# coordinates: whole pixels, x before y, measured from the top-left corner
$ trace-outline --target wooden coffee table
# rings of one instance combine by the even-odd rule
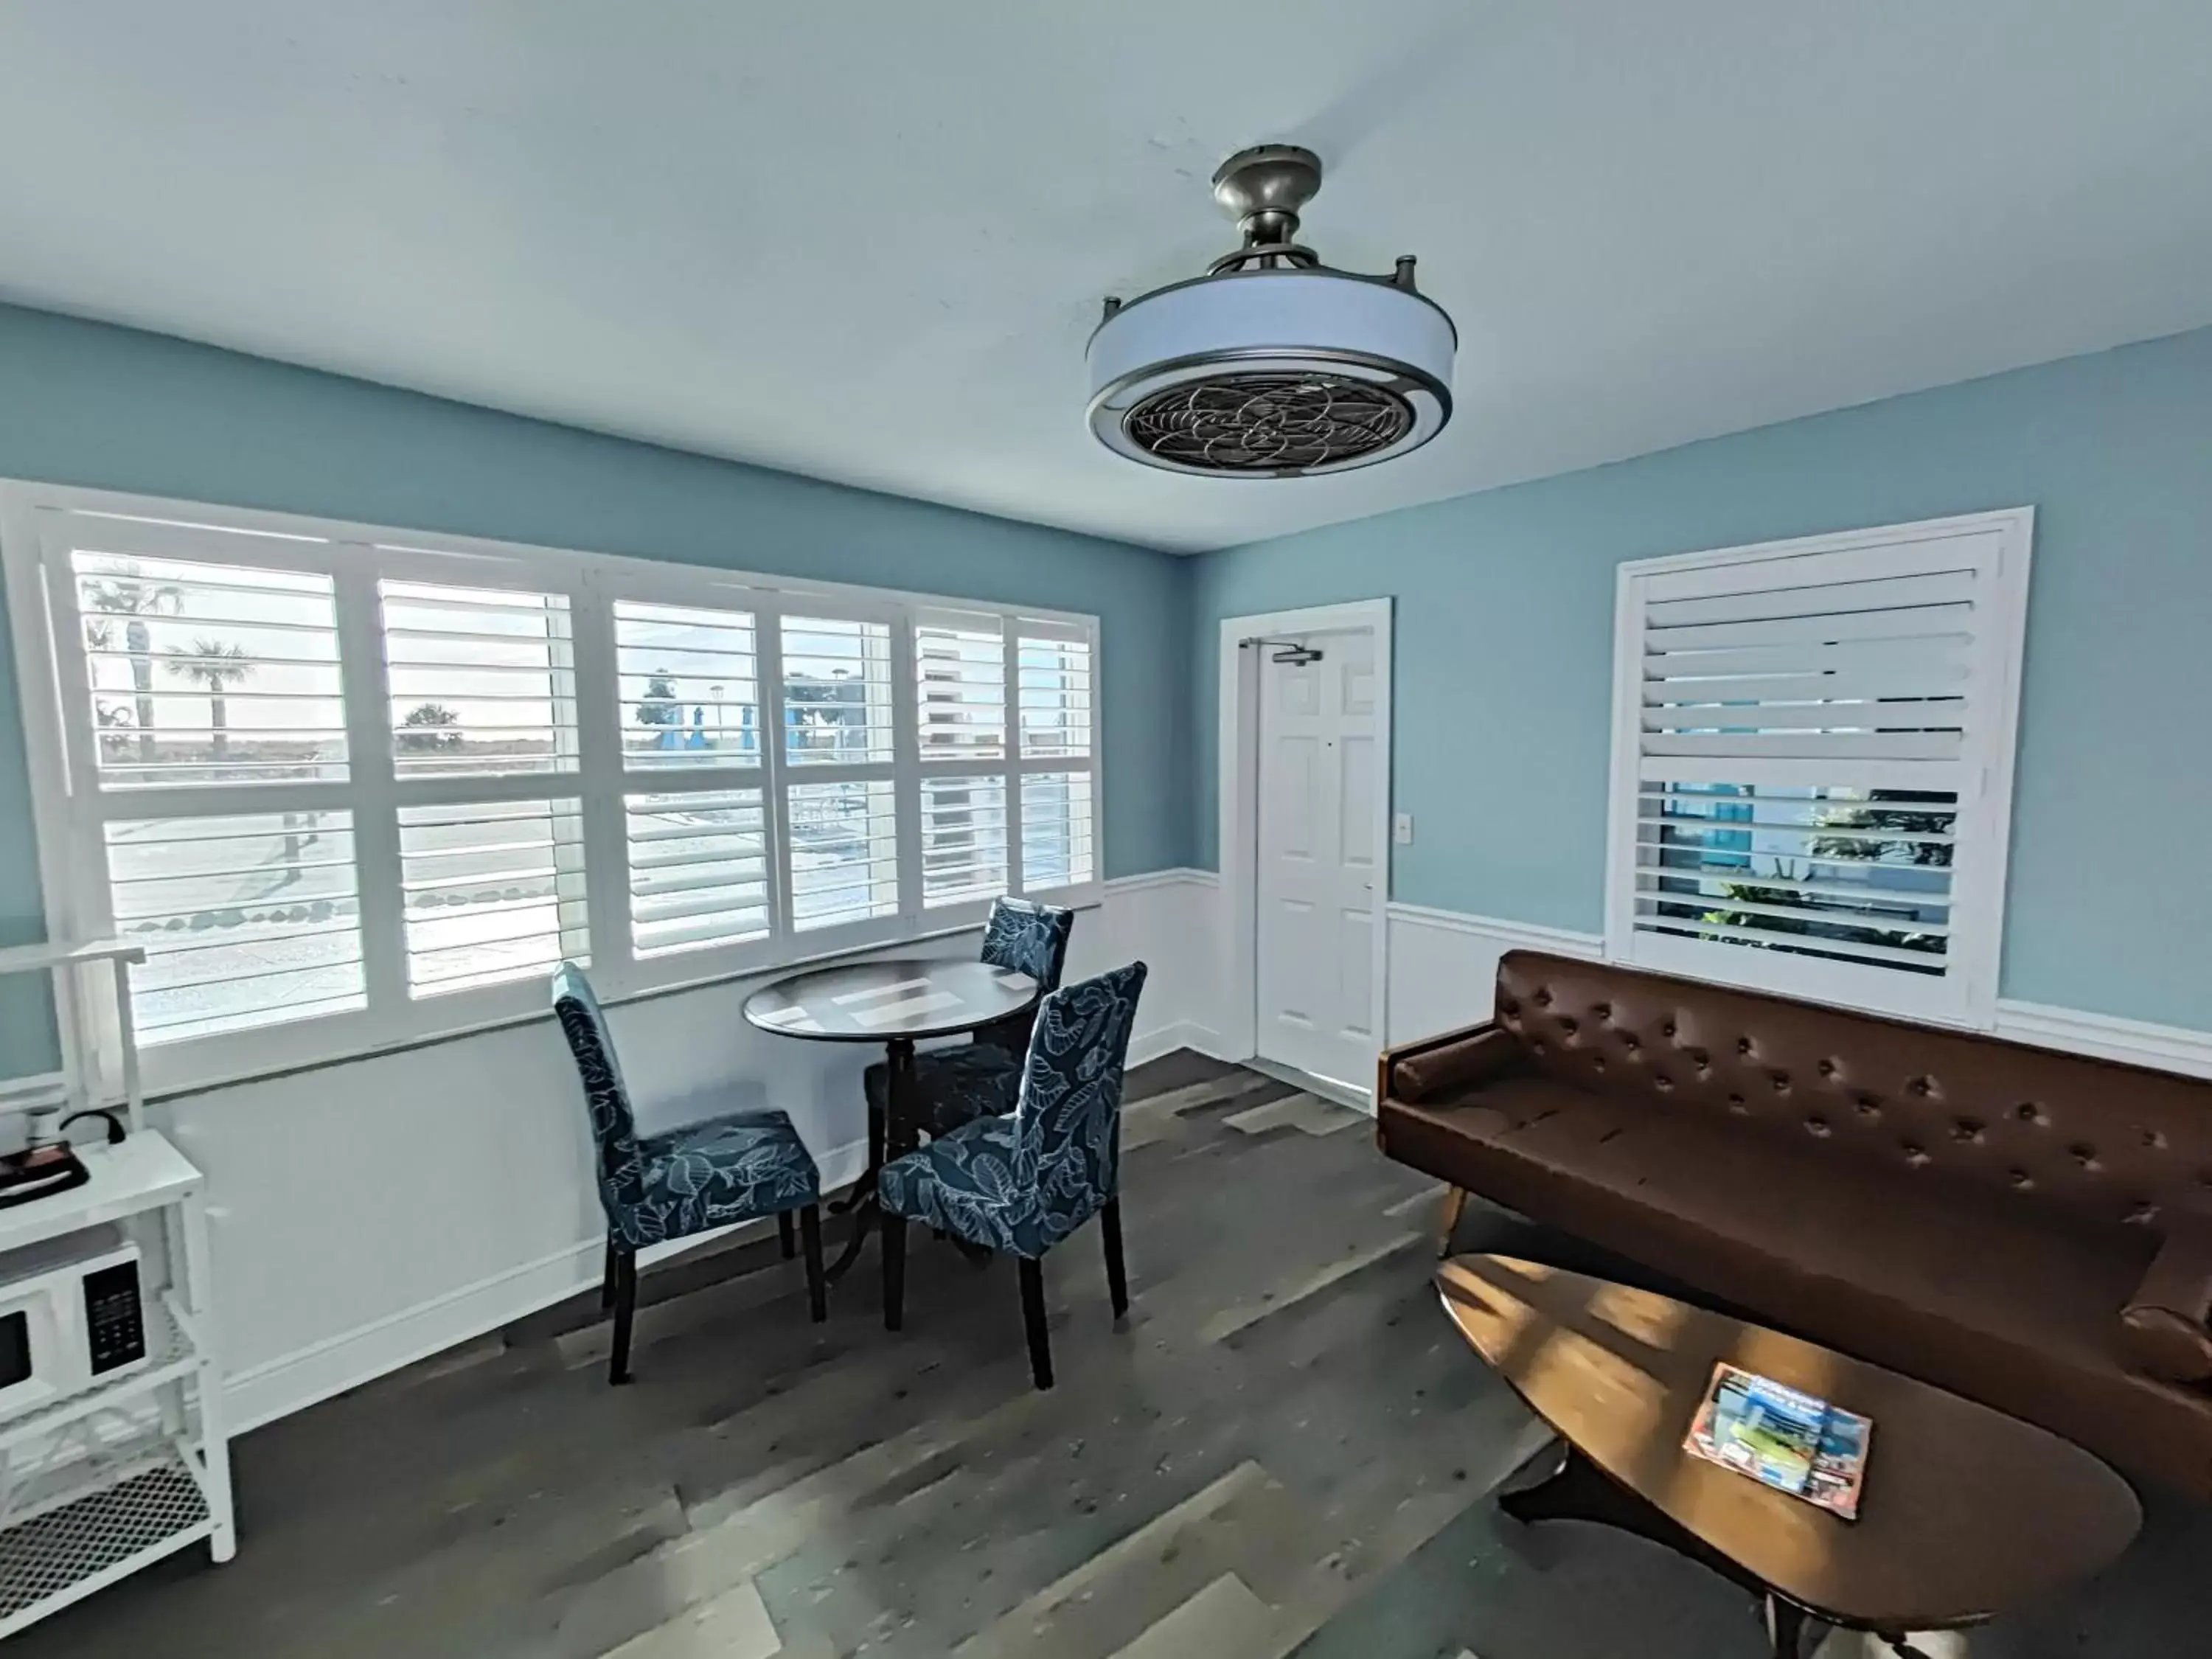
[[[2056,1436],[1938,1389],[1780,1334],[1645,1291],[1513,1258],[1471,1255],[1446,1261],[1436,1276],[1446,1310],[1464,1336],[1564,1442],[1545,1480],[1500,1497],[1501,1508],[1521,1521],[1575,1519],[1610,1524],[1670,1546],[1762,1598],[1776,1659],[1799,1659],[1808,1619],[1876,1634],[1908,1656],[1905,1633],[1968,1626],[2102,1569],[2133,1540],[2142,1513],[2128,1484],[2097,1458]],[[1681,1446],[1717,1361],[1724,1360],[1869,1416],[1874,1425],[1859,1518],[1850,1522],[1685,1452]]]

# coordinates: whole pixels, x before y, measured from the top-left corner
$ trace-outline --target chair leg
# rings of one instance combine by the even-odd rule
[[[1020,1289],[1026,1335],[1035,1384],[1041,1390],[1052,1389],[1054,1382],[1040,1260],[1025,1256],[1019,1258]]]
[[[1106,1200],[1100,1212],[1110,1299],[1115,1319],[1119,1320],[1127,1314],[1129,1302],[1118,1198]]]
[[[883,1268],[883,1314],[885,1330],[897,1333],[902,1328],[907,1220],[884,1209],[878,1222]]]
[[[785,1260],[792,1260],[798,1252],[792,1212],[783,1211],[777,1213],[778,1228],[781,1255]]]
[[[604,1255],[602,1284],[600,1289],[600,1306],[603,1313],[612,1307],[616,1291],[617,1249],[611,1233],[606,1243]]]
[[[612,1386],[630,1382],[629,1356],[637,1289],[635,1252],[624,1248],[615,1253],[615,1285],[612,1341],[610,1360],[609,1381]]]
[[[804,1244],[805,1273],[810,1305],[810,1317],[815,1323],[827,1321],[826,1293],[819,1210],[815,1204],[807,1204],[799,1212],[799,1224]]]

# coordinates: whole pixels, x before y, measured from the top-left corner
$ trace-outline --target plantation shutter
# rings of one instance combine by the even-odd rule
[[[2027,545],[2026,514],[1997,515],[1627,566],[1621,573],[1607,946],[1614,960],[1915,1018],[1987,1024],[1993,1008]]]

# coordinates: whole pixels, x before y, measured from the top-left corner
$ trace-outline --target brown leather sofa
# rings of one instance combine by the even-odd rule
[[[1650,1267],[1782,1328],[1958,1392],[2057,1431],[2138,1473],[2212,1496],[2212,1082],[1600,964],[1516,951],[1499,963],[1492,1022],[1389,1051],[1381,1059],[1377,1136],[1386,1154],[1470,1192]]]

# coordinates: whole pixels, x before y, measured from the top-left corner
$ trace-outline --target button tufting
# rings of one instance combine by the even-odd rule
[[[1653,1087],[1661,1093],[1671,1092],[1674,1086],[1672,1079],[1662,1074],[1654,1077],[1652,1080]]]
[[[1817,1070],[1820,1075],[1825,1078],[1834,1077],[1838,1068],[1833,1060],[1824,1060],[1818,1063]]]
[[[1571,1036],[1575,1034],[1578,1030],[1577,1021],[1570,1017],[1562,1017],[1556,1023],[1560,1030]]]
[[[2047,1119],[2039,1105],[2033,1102],[2022,1102],[2014,1109],[2014,1115],[2021,1121],[2033,1124],[2042,1125],[2047,1123]]]
[[[1777,1071],[1771,1073],[1771,1081],[1776,1093],[1786,1092],[1790,1085],[1790,1074],[1783,1071]]]
[[[1532,1054],[1538,1056],[1543,1056],[1547,1052],[1547,1045],[1541,1042],[1534,1042],[1530,1045]]]
[[[1519,1011],[1519,1004],[1517,1000],[1509,997],[1500,997],[1498,1000],[1498,1006],[1500,1012],[1507,1015],[1516,1014]]]
[[[1916,1143],[1908,1141],[1900,1144],[1905,1162],[1911,1166],[1917,1168],[1924,1166],[1930,1162],[1929,1155],[1923,1147]]]
[[[1632,1054],[1638,1052],[1640,1048],[1640,1042],[1633,1034],[1626,1034],[1621,1039],[1622,1046],[1626,1052]]]
[[[2079,1167],[2086,1170],[2094,1171],[2100,1167],[2096,1157],[2094,1147],[2087,1143],[2077,1143],[2069,1148],[2069,1154]]]
[[[1753,1042],[1748,1036],[1739,1037],[1736,1045],[1736,1050],[1740,1055],[1747,1056],[1753,1052]]]
[[[2035,1183],[2027,1171],[2015,1168],[2008,1171],[2008,1179],[2011,1185],[2016,1190],[2031,1190]]]
[[[2156,1150],[2166,1150],[2168,1145],[2167,1139],[2161,1130],[2148,1129],[2142,1132],[2142,1144],[2146,1148]]]
[[[1929,1096],[1933,1091],[1932,1080],[1925,1077],[1918,1077],[1911,1080],[1907,1085],[1908,1091],[1916,1096],[1924,1097]]]
[[[1952,1134],[1954,1139],[1963,1144],[1980,1144],[1984,1139],[1984,1125],[1978,1120],[1968,1118],[1960,1118],[1954,1121]]]
[[[1831,1126],[1824,1117],[1814,1115],[1806,1118],[1806,1127],[1808,1132],[1816,1138],[1827,1138],[1832,1133]]]
[[[1670,1020],[1664,1023],[1662,1029],[1663,1036],[1671,1039],[1676,1036],[1678,1030],[1676,1024]]]
[[[1602,1073],[1606,1068],[1606,1061],[1602,1054],[1594,1054],[1591,1058],[1594,1071]]]
[[[2155,1222],[2159,1213],[2159,1207],[2155,1203],[2147,1200],[2136,1200],[2123,1218],[2127,1224],[2142,1225]]]
[[[1745,1097],[1740,1094],[1730,1094],[1728,1097],[1728,1105],[1730,1111],[1738,1115],[1748,1115],[1748,1107]]]
[[[1607,1003],[1601,1003],[1593,1006],[1590,1011],[1593,1017],[1602,1022],[1610,1020],[1613,1012],[1611,1005]]]
[[[1880,1114],[1880,1102],[1878,1097],[1869,1095],[1860,1095],[1855,1103],[1856,1110],[1863,1115],[1871,1118],[1878,1118]]]
[[[1548,989],[1540,989],[1535,993],[1534,1000],[1540,1007],[1550,1007],[1554,999]]]

